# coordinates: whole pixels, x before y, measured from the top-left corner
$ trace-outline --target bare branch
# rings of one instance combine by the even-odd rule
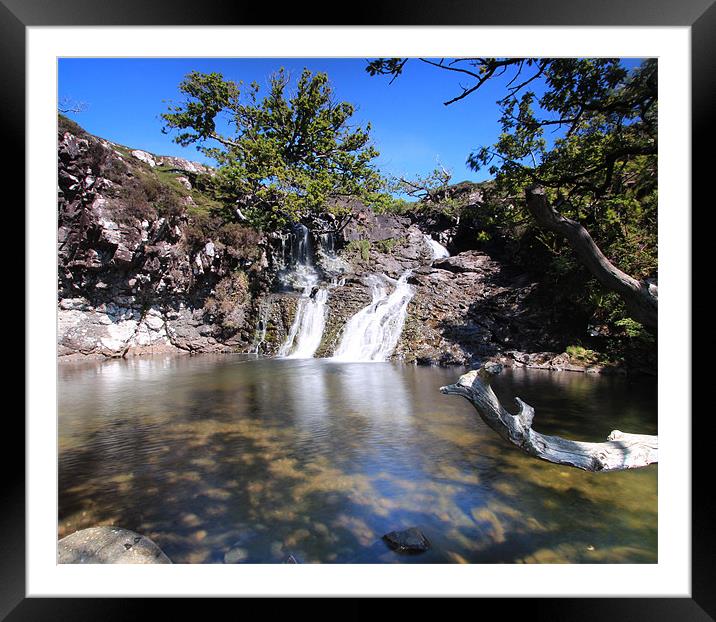
[[[503,367],[497,363],[487,362],[480,369],[471,371],[461,376],[457,383],[441,387],[439,392],[450,395],[459,395],[465,398],[473,405],[481,419],[504,439],[529,455],[550,462],[589,471],[603,472],[640,468],[658,462],[658,436],[624,433],[618,430],[611,431],[606,442],[600,443],[577,441],[555,436],[544,435],[531,429],[536,409],[516,397],[519,413],[513,416],[501,404],[490,385],[493,378]]]
[[[80,113],[86,111],[88,107],[87,103],[80,101],[75,100],[69,97],[64,97],[59,100],[57,108],[59,112],[63,114],[74,113]]]

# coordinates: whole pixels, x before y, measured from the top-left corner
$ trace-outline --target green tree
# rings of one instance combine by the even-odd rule
[[[511,198],[519,209],[502,211],[502,218],[519,220],[525,211],[540,229],[541,241],[563,260],[566,249],[555,241],[564,239],[580,262],[602,286],[619,295],[631,317],[655,331],[657,323],[657,290],[654,282],[657,269],[657,60],[649,59],[629,73],[618,59],[569,59],[463,58],[420,61],[469,80],[445,105],[452,105],[476,92],[489,81],[503,80],[504,95],[497,103],[501,111],[501,133],[495,145],[481,147],[469,155],[468,164],[476,170],[486,167],[494,177],[501,196]],[[371,61],[366,68],[371,75],[392,75],[391,82],[405,70],[407,59],[391,58]]]
[[[273,231],[289,223],[327,213],[333,217],[333,228],[339,229],[351,216],[340,197],[355,196],[369,203],[385,199],[381,192],[384,181],[372,162],[379,154],[370,142],[370,124],[360,127],[349,124],[355,108],[350,103],[334,101],[332,88],[326,74],[303,71],[292,94],[287,93],[290,76],[282,69],[270,77],[267,94],[262,98],[258,83],[251,83],[243,93],[243,84],[227,80],[219,73],[190,72],[178,87],[185,97],[183,102],[169,106],[169,110],[161,115],[165,123],[164,132],[177,131],[174,141],[181,145],[196,144],[199,150],[219,163],[216,174],[205,181],[209,189],[241,220],[245,220],[257,228]],[[216,125],[223,119],[231,134],[222,134]]]
[[[426,176],[416,176],[412,178],[400,177],[394,179],[394,188],[396,192],[402,193],[414,199],[418,199],[422,201],[431,201],[436,203],[444,199],[453,174],[442,166],[438,166]]]

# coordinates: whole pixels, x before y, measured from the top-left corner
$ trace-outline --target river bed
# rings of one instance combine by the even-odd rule
[[[293,555],[300,563],[621,563],[657,563],[657,465],[628,472],[589,473],[536,460],[506,444],[480,420],[467,400],[439,394],[439,386],[454,382],[465,369],[411,366],[398,363],[346,363],[320,359],[270,359],[247,355],[153,357],[63,364],[59,368],[59,537],[86,527],[111,524],[146,534],[176,563],[278,563]],[[508,409],[517,395],[536,408],[535,430],[582,440],[603,441],[611,430],[657,434],[656,380],[533,370],[505,370],[492,385]],[[380,538],[384,533],[413,526],[422,530],[433,546],[421,555],[402,555],[389,550]]]

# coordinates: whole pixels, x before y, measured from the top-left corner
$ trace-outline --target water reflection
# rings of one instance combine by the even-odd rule
[[[408,388],[405,375],[400,367],[389,363],[355,363],[351,364],[333,363],[331,366],[338,379],[340,396],[351,411],[371,419],[378,425],[408,426],[414,408]]]
[[[114,524],[150,535],[175,562],[280,561],[290,552],[304,562],[610,562],[653,562],[657,561],[656,466],[632,472],[593,474],[537,461],[506,445],[478,419],[466,401],[439,395],[438,387],[454,380],[462,370],[413,367],[385,363],[355,364],[316,360],[273,360],[233,356],[157,358],[64,366],[60,368],[59,447],[60,536],[96,524]],[[508,372],[498,378],[494,388],[505,401],[517,395],[537,407],[536,430],[601,441],[611,429],[656,433],[656,385],[619,378],[602,378],[568,373]],[[382,533],[413,525],[419,526],[433,543],[433,549],[420,557],[400,557],[378,541]]]

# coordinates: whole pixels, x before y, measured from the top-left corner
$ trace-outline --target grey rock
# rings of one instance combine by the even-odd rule
[[[224,564],[232,564],[244,562],[249,558],[249,553],[247,549],[240,547],[234,547],[225,553],[224,558]]]
[[[191,173],[199,173],[210,174],[213,172],[211,168],[205,165],[179,157],[173,156],[154,156],[156,163],[160,165],[167,166],[183,171]]]
[[[344,241],[349,242],[363,239],[371,241],[380,241],[403,236],[410,223],[407,218],[393,215],[376,214],[359,200],[355,199],[349,199],[340,201],[349,206],[353,212],[354,218],[343,230],[341,235]]]
[[[381,537],[391,549],[400,553],[421,553],[430,549],[431,545],[426,536],[416,527],[412,527],[399,531],[393,531]]]
[[[132,151],[132,155],[139,160],[148,164],[152,168],[156,166],[157,164],[155,160],[153,155],[145,151],[139,150]]]
[[[67,564],[168,564],[173,563],[154,542],[147,537],[132,531],[115,527],[101,526],[81,530],[63,538],[58,543],[58,563]]]
[[[494,263],[486,254],[479,251],[467,251],[457,255],[442,259],[435,260],[432,265],[436,268],[453,272],[480,272],[489,270]]]

